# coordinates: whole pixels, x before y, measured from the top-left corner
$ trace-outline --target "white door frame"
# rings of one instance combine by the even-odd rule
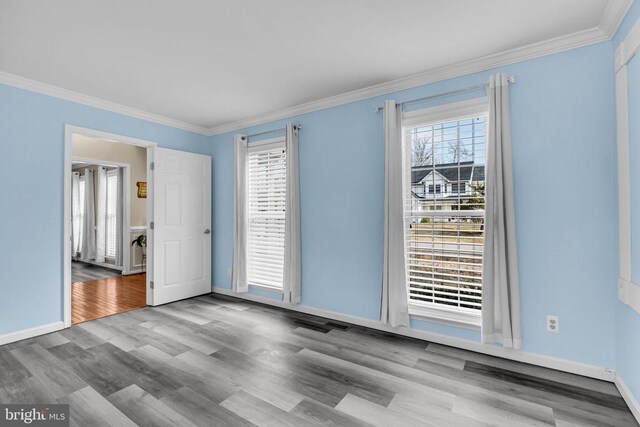
[[[153,257],[153,234],[150,226],[153,216],[153,176],[151,172],[151,164],[153,160],[153,150],[158,144],[153,142],[101,131],[69,125],[65,125],[64,174],[64,228],[63,237],[64,252],[63,261],[63,274],[64,288],[63,292],[64,318],[64,328],[71,327],[71,283],[72,279],[71,266],[71,244],[72,240],[71,207],[71,185],[72,163],[74,159],[83,160],[82,158],[73,156],[73,136],[78,135],[132,145],[146,148],[147,154],[147,260],[146,286],[147,304],[151,304],[152,293],[150,288],[151,276]],[[124,232],[128,234],[129,214],[125,221]],[[92,159],[97,162],[118,165],[116,162]],[[130,192],[125,190],[125,200],[130,201]],[[125,266],[129,263],[129,257],[122,261]],[[123,239],[123,247],[127,243],[128,239]]]
[[[124,243],[128,241],[130,233],[130,204],[131,192],[125,190],[130,188],[130,180],[131,166],[127,163],[116,162],[84,157],[72,156],[72,164],[76,162],[92,165],[115,167],[122,168],[124,171],[123,189],[125,189],[123,193],[123,217],[124,221],[122,229],[122,255],[123,259],[122,268],[122,274],[124,275],[130,272],[130,245]]]

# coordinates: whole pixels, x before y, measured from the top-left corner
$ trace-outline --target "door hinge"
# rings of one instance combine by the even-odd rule
[[[155,162],[151,162],[150,165],[150,169],[153,170],[154,170],[155,166]]]
[[[152,281],[150,281],[150,288],[153,289],[154,289],[154,282]]]
[[[155,225],[154,221],[151,221],[150,224],[150,228],[152,231],[155,227]]]

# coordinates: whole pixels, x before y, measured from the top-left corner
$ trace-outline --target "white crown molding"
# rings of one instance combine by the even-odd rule
[[[415,74],[410,76],[310,102],[293,107],[216,126],[209,129],[209,135],[217,135],[258,125],[349,103],[398,91],[478,72],[586,46],[605,41],[610,40],[614,35],[634,0],[609,0],[598,26],[590,29],[581,31],[484,57]]]
[[[76,92],[8,73],[0,71],[0,84],[3,84],[50,96],[89,106],[97,108],[167,126],[200,134],[210,136],[210,132],[207,128],[191,124],[178,120],[151,113],[95,97]]]
[[[419,86],[536,58],[609,40],[614,35],[634,0],[609,0],[597,27],[480,58],[434,69],[391,81],[310,102],[296,106],[208,128],[188,123],[58,87],[0,71],[0,83],[51,96],[136,118],[208,136],[212,136],[298,115],[304,114],[361,100]]]
[[[610,38],[614,36],[631,6],[634,0],[609,0],[606,7],[598,27]]]

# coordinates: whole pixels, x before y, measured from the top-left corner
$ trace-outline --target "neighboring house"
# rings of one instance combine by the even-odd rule
[[[418,166],[412,166],[412,198],[413,210],[417,211],[436,210],[443,210],[447,211],[456,210],[455,206],[462,202],[469,200],[476,191],[473,186],[484,183],[484,165],[476,165],[473,161],[466,162]]]

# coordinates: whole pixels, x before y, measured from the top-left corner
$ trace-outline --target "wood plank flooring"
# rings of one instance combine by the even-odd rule
[[[110,277],[100,279],[88,280],[72,284],[72,323],[75,324],[111,315],[146,306],[146,274]]]
[[[154,308],[147,307],[76,325],[66,330],[0,347],[0,403],[70,403],[73,425],[212,426],[304,426],[309,425],[372,426],[637,426],[614,384],[358,327],[303,314],[227,298],[204,296]]]

